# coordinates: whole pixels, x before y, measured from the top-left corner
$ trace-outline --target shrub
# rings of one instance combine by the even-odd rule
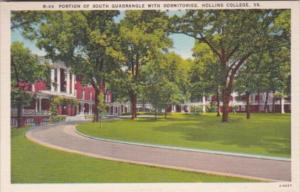
[[[207,110],[209,112],[216,112],[217,110],[217,109],[216,105],[210,105]]]
[[[58,115],[54,116],[50,116],[50,120],[49,118],[50,122],[58,122],[65,121],[66,117],[65,115]]]
[[[202,105],[198,106],[191,106],[191,113],[194,114],[199,114],[203,112],[203,110]]]

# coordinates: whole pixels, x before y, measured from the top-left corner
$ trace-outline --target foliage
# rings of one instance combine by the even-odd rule
[[[60,118],[56,115],[58,115],[57,110],[58,105],[75,105],[75,106],[79,104],[78,100],[77,99],[69,98],[61,96],[53,96],[51,99],[50,106],[50,110],[51,118]]]
[[[179,56],[174,53],[162,55],[155,60],[157,61],[147,63],[147,64],[140,73],[145,77],[145,93],[147,100],[155,107],[156,111],[160,111],[172,105],[182,103],[185,101],[189,100],[189,94],[188,85],[189,87],[188,78],[189,62],[186,61]]]
[[[39,79],[43,79],[44,76],[45,78],[45,73],[44,73],[48,66],[47,65],[43,65],[38,62],[38,58],[35,54],[34,56],[29,49],[25,47],[23,43],[19,42],[13,42],[11,46],[11,64],[12,68],[11,73],[11,79],[12,87],[16,87],[18,82],[22,82],[21,81],[25,82],[32,83]]]
[[[11,90],[11,106],[14,107],[21,105],[22,106],[30,106],[34,98],[35,97],[31,94],[18,88],[14,87],[12,87]]]
[[[122,67],[122,74],[118,77],[123,77],[121,82],[125,88],[130,99],[132,112],[132,118],[136,118],[136,109],[137,97],[143,89],[143,78],[140,74],[140,71],[143,66],[144,65],[149,62],[153,62],[165,49],[171,46],[171,41],[166,32],[168,28],[168,18],[165,12],[154,10],[146,10],[144,11],[126,11],[124,19],[120,23],[121,51],[124,56],[125,60]]]
[[[50,116],[53,117],[57,116],[58,115],[57,108],[57,104],[53,102],[53,99],[51,99],[50,106]]]
[[[65,115],[54,115],[56,116],[51,115],[49,120],[51,120],[49,121],[53,123],[58,122],[65,121],[66,117]]]
[[[18,127],[22,126],[21,125],[22,107],[28,105],[32,102],[33,96],[25,91],[24,87],[21,86],[21,82],[22,83],[28,84],[33,83],[37,80],[41,80],[46,77],[47,77],[46,72],[49,66],[40,64],[37,56],[32,54],[30,50],[23,45],[22,43],[18,42],[14,42],[11,46],[11,105],[17,107],[17,111]]]
[[[101,92],[98,97],[99,102],[97,107],[100,113],[105,112],[107,109],[107,105],[105,101],[105,95]]]
[[[280,16],[284,18],[289,18],[290,10],[188,10],[183,16],[179,17],[175,15],[172,19],[174,32],[183,33],[194,38],[198,41],[206,44],[217,58],[219,65],[222,90],[223,110],[222,122],[228,122],[228,110],[230,99],[230,94],[232,93],[234,86],[234,81],[241,66],[247,65],[247,59],[252,55],[268,49],[273,46],[277,45],[277,41],[286,42],[290,42],[289,38],[290,30],[286,25],[280,25],[282,20]],[[290,18],[286,21],[290,23]]]
[[[192,114],[201,114],[203,111],[203,107],[201,106],[191,106],[191,109],[190,110]]]
[[[118,44],[116,44],[119,35],[114,19],[120,13],[117,11],[71,11],[69,12],[55,11],[43,12],[44,18],[37,23],[34,30],[29,30],[25,31],[25,35],[36,40],[38,47],[44,49],[46,52],[46,57],[50,58],[54,61],[62,61],[69,67],[71,67],[73,73],[81,77],[81,82],[84,84],[91,84],[95,90],[95,103],[97,106],[98,100],[98,96],[100,92],[100,85],[109,80],[109,76],[110,72],[118,67],[118,62],[122,60],[122,56],[118,50]],[[96,109],[95,122],[99,119],[97,109]],[[24,15],[25,18],[29,15]],[[23,13],[26,14],[32,14],[30,13]]]
[[[64,97],[62,96],[53,96],[52,99],[52,103],[56,105],[78,105],[78,103],[79,103],[77,99]]]
[[[65,12],[61,11],[41,12],[20,11],[12,13],[12,29],[21,29],[25,37],[35,40],[39,48],[43,48],[47,52],[46,56],[54,61],[61,60],[68,66],[72,68],[72,72],[79,76],[84,84],[91,84],[95,90],[95,105],[99,104],[100,85],[105,83],[112,90],[114,101],[120,101],[124,102],[130,100],[131,104],[132,118],[136,118],[136,107],[137,101],[150,102],[158,109],[166,108],[169,104],[183,103],[190,100],[199,100],[202,96],[221,95],[223,103],[223,116],[222,121],[228,121],[228,110],[231,94],[233,90],[253,92],[257,89],[286,95],[290,95],[290,10],[188,10],[179,15],[169,16],[166,12],[154,10],[132,11],[125,11],[124,17],[120,15],[119,11],[83,11]],[[174,53],[167,53],[173,44],[169,36],[170,33],[182,33],[196,39],[193,51],[194,60],[185,60]],[[94,121],[98,121],[98,106]],[[115,17],[121,17],[120,23]],[[27,70],[36,69],[26,67]]]
[[[100,128],[102,128],[102,124],[101,120],[102,118],[102,114],[106,112],[108,108],[108,107],[105,102],[105,95],[101,92],[98,97],[98,99],[99,101],[97,106],[95,107],[97,107],[100,114]]]
[[[32,11],[12,11],[11,14],[11,29],[13,30],[17,30],[22,29],[25,33],[28,32],[32,31],[35,29],[35,25],[42,21],[44,18],[44,12]]]
[[[216,56],[212,52],[207,44],[203,43],[196,42],[193,49],[193,55],[194,59],[190,70],[190,75],[189,79],[191,83],[191,98],[192,102],[193,100],[198,101],[202,97],[216,94],[221,84],[219,64],[218,64]]]

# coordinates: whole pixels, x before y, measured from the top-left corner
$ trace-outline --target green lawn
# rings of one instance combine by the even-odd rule
[[[170,116],[167,120],[161,118],[156,121],[152,119],[124,120],[103,122],[102,128],[100,128],[99,123],[86,123],[78,125],[77,129],[83,133],[99,137],[127,141],[174,146],[178,146],[191,148],[215,150],[221,151],[263,155],[269,156],[290,157],[291,150],[290,137],[291,131],[290,114],[252,114],[251,119],[247,120],[244,114],[230,114],[230,122],[226,123],[222,123],[218,117],[214,114],[210,113],[211,114],[199,115],[175,114]]]
[[[196,173],[160,168],[118,162],[98,159],[70,153],[63,152],[47,148],[31,142],[25,138],[25,132],[28,130],[24,128],[22,129],[12,129],[12,183],[95,183],[134,182],[249,182],[249,180],[238,178]]]

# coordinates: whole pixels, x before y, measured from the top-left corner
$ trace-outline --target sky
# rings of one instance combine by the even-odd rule
[[[171,51],[169,52],[174,52],[182,57],[186,59],[188,58],[192,58],[192,49],[194,45],[195,40],[192,38],[183,34],[171,34],[170,37],[173,41],[173,48],[169,49]],[[19,41],[24,43],[25,47],[29,48],[32,52],[33,53],[42,56],[46,53],[35,46],[35,42],[29,40],[23,37],[21,31],[15,30],[17,31],[12,31],[11,40],[12,42]],[[167,13],[170,15],[175,15],[173,14],[181,15],[182,13],[175,11]],[[115,20],[119,20],[124,17],[124,13],[121,12],[120,16]]]

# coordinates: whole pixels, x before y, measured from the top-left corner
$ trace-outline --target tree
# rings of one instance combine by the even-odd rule
[[[37,80],[44,80],[47,76],[47,65],[43,65],[39,64],[37,56],[32,54],[29,49],[25,47],[22,43],[18,42],[14,42],[11,46],[11,99],[12,105],[15,105],[17,109],[17,127],[22,127],[22,108],[27,105],[31,103],[34,96],[25,90],[21,83],[33,83]]]
[[[272,112],[275,112],[275,102],[277,98],[280,98],[281,108],[281,112],[284,113],[284,99],[285,97],[290,95],[290,79],[291,75],[290,70],[290,50],[287,46],[278,45],[269,50],[271,51],[269,51],[265,56],[268,63],[268,65],[265,73],[268,79],[266,86],[269,90],[271,90],[273,95],[272,108]]]
[[[181,17],[175,16],[172,18],[173,22],[173,32],[183,33],[194,38],[198,41],[207,44],[215,55],[217,56],[220,67],[220,73],[222,81],[222,96],[223,108],[222,121],[227,123],[228,119],[230,97],[234,87],[234,80],[241,66],[245,64],[248,58],[253,54],[261,51],[273,44],[275,37],[281,37],[287,29],[278,25],[274,25],[274,21],[281,13],[286,12],[289,16],[289,10],[192,10],[187,12]]]
[[[174,53],[170,53],[168,54],[162,54],[160,57],[156,58],[155,62],[150,62],[145,65],[141,73],[144,78],[146,94],[148,101],[154,106],[156,114],[158,110],[164,109],[165,113],[165,118],[167,118],[167,110],[170,106],[181,103],[189,99],[188,96],[188,87],[187,89],[188,80],[189,62],[183,59],[178,55]]]
[[[125,74],[125,79],[123,79],[124,86],[128,92],[131,104],[131,118],[134,119],[137,115],[136,111],[137,97],[143,85],[142,84],[140,72],[141,68],[148,62],[154,59],[165,49],[171,46],[171,41],[168,37],[166,32],[169,24],[167,15],[164,12],[151,10],[147,10],[143,11],[125,11],[125,18],[121,21],[120,26],[121,46],[123,54],[126,59],[124,63],[123,70],[123,74]]]
[[[120,13],[117,11],[70,11],[65,12],[44,12],[44,18],[36,25],[34,30],[25,31],[27,36],[36,40],[38,47],[45,50],[47,54],[46,57],[50,58],[54,61],[63,61],[76,75],[80,76],[83,84],[91,84],[95,91],[95,106],[99,105],[99,95],[101,90],[101,86],[107,81],[109,81],[109,73],[120,66],[118,64],[121,59],[122,61],[122,56],[118,50],[117,38],[118,36],[118,28],[113,19]],[[94,121],[98,121],[99,117],[98,108],[96,107]]]
[[[183,100],[178,87],[174,82],[169,81],[164,78],[165,79],[160,79],[158,83],[153,84],[148,86],[147,89],[147,97],[149,101],[155,109],[155,119],[157,119],[157,112],[162,110],[163,108],[164,110],[164,115],[166,119],[167,117],[167,107],[174,104],[179,104]]]
[[[25,32],[25,33],[28,32],[33,31],[36,24],[37,24],[43,20],[45,16],[45,12],[29,11],[12,11],[11,18],[11,30],[21,30]]]
[[[202,96],[203,104],[203,110],[205,113],[205,107],[204,105],[205,101],[205,97],[211,95],[215,95],[217,104],[217,116],[220,116],[219,110],[220,108],[219,96],[221,80],[220,82],[220,72],[218,63],[217,58],[210,49],[208,45],[204,43],[197,42],[194,46],[193,51],[193,55],[194,59],[193,64],[190,71],[190,77],[191,85],[192,99],[199,100]]]
[[[263,70],[264,66],[268,64],[269,63],[264,63],[263,57],[263,53],[259,54],[255,54],[250,57],[247,62],[247,65],[242,66],[239,72],[239,76],[236,79],[235,86],[235,90],[240,94],[244,94],[246,101],[246,118],[250,120],[250,111],[251,113],[250,106],[250,95],[258,90],[262,90],[262,84],[260,83],[263,78],[264,78],[265,74]]]
[[[102,128],[102,116],[101,114],[107,110],[107,106],[105,100],[105,95],[101,92],[98,97],[98,99],[99,101],[97,106],[96,106],[98,109],[99,114],[100,112],[100,128]]]

